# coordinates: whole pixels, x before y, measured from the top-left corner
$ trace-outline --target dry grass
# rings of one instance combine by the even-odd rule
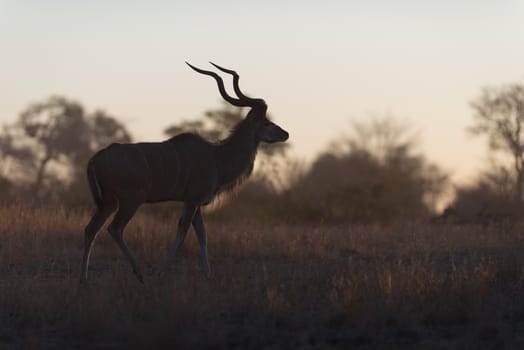
[[[317,224],[301,225],[272,222],[244,222],[235,224],[208,220],[207,225],[212,276],[208,278],[199,271],[199,252],[194,234],[189,236],[171,271],[162,279],[156,278],[156,272],[174,235],[176,221],[159,220],[141,213],[134,218],[126,233],[129,244],[146,272],[146,285],[139,284],[117,247],[103,231],[97,239],[92,256],[89,286],[79,286],[78,278],[83,240],[83,225],[88,221],[88,213],[14,206],[0,209],[0,347],[41,348],[201,348],[443,348],[450,347],[483,348],[524,346],[524,227],[434,226],[416,223],[385,227]]]

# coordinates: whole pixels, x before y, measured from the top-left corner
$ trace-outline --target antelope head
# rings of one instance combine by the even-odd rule
[[[199,73],[211,76],[216,80],[220,94],[226,101],[235,106],[242,107],[251,107],[245,118],[245,122],[250,123],[253,127],[257,141],[262,141],[268,143],[283,142],[287,140],[289,136],[288,132],[269,120],[267,117],[267,104],[263,99],[255,98],[251,98],[243,94],[239,87],[239,76],[237,72],[220,66],[210,62],[214,66],[221,71],[233,76],[233,87],[237,98],[231,97],[226,92],[222,78],[214,72],[200,69],[186,62],[186,64]]]

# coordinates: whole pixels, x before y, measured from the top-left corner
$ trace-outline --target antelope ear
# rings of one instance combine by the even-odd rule
[[[250,109],[246,115],[244,119],[249,120],[255,118],[257,114],[254,110],[255,109]]]

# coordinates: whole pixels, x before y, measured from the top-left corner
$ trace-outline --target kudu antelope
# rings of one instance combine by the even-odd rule
[[[288,140],[288,133],[266,117],[267,106],[264,100],[247,97],[239,89],[239,75],[234,71],[226,69],[212,63],[217,69],[233,76],[233,85],[237,98],[227,95],[222,78],[214,72],[197,68],[186,62],[196,72],[213,77],[216,81],[220,94],[226,101],[235,106],[251,108],[246,116],[232,131],[229,137],[217,143],[212,143],[193,133],[182,133],[163,142],[118,144],[114,143],[96,153],[90,160],[87,167],[88,182],[96,205],[96,211],[85,229],[85,242],[81,273],[81,281],[86,281],[90,254],[96,234],[110,215],[116,210],[116,214],[107,229],[129,261],[136,276],[143,284],[143,277],[137,262],[123,239],[123,230],[141,204],[165,201],[178,201],[183,202],[182,214],[179,220],[175,239],[169,249],[163,265],[160,271],[164,272],[174,257],[177,250],[184,241],[189,227],[192,224],[199,242],[203,269],[209,273],[209,268],[204,225],[200,207],[213,201],[217,194],[232,188],[252,173],[258,145],[261,141],[269,143],[282,142]]]

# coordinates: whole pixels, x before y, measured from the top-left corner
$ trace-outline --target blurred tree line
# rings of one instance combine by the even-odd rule
[[[291,162],[290,185],[281,191],[263,185],[254,181],[247,184],[245,190],[240,193],[240,198],[221,210],[217,214],[234,216],[238,211],[247,217],[253,206],[258,211],[257,216],[267,218],[279,217],[288,221],[344,221],[364,223],[373,222],[388,222],[419,219],[430,216],[435,203],[442,193],[447,183],[447,176],[435,165],[428,162],[416,149],[416,139],[410,134],[407,126],[390,117],[383,117],[353,123],[350,134],[334,143],[324,152],[318,155],[309,168],[301,169]]]
[[[307,167],[289,155],[289,142],[260,146],[255,172],[250,180],[236,192],[233,201],[227,195],[218,199],[207,214],[220,218],[240,217],[258,219],[280,219],[290,221],[312,221],[389,222],[429,218],[435,214],[436,205],[450,186],[449,177],[435,164],[429,162],[417,148],[417,138],[408,124],[400,122],[391,117],[377,117],[352,123],[349,132],[343,137],[335,141]],[[100,109],[88,114],[80,103],[60,96],[53,96],[47,100],[29,105],[12,124],[4,126],[0,134],[0,188],[2,202],[27,201],[41,205],[63,205],[69,207],[91,207],[91,200],[85,177],[85,168],[88,160],[97,150],[115,142],[132,142],[132,136],[121,121]],[[516,84],[499,88],[487,88],[472,104],[475,120],[470,132],[476,135],[487,135],[491,149],[505,156],[505,162],[499,160],[480,175],[475,183],[455,188],[456,196],[451,206],[461,212],[480,213],[519,209],[523,200],[524,162],[524,139],[522,132],[524,117],[524,89],[522,85]],[[243,117],[246,111],[225,104],[222,108],[206,112],[201,118],[181,121],[164,129],[167,138],[185,131],[197,132],[210,141],[217,141],[226,137],[230,131]],[[176,205],[152,206],[149,210],[170,215]]]
[[[484,222],[491,220],[499,221],[505,219],[518,220],[523,208],[524,170],[524,85],[516,83],[497,87],[487,87],[482,90],[480,96],[470,103],[474,113],[474,121],[468,132],[474,136],[487,137],[489,149],[489,157],[486,169],[479,171],[478,177],[473,183],[456,188],[456,197],[449,207],[460,216],[472,218],[478,221]]]

